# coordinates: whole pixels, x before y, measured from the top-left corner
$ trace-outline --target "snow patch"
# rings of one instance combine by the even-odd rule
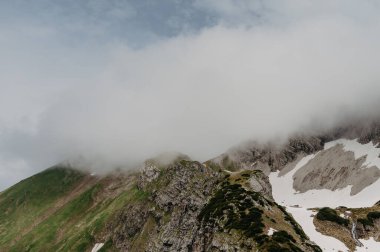
[[[369,207],[373,206],[378,200],[378,193],[380,190],[380,179],[357,194],[353,196],[350,195],[351,189],[352,186],[348,186],[342,189],[333,191],[327,189],[315,190],[310,190],[304,193],[297,193],[293,188],[293,181],[292,176],[278,177],[278,172],[274,172],[269,175],[269,178],[272,185],[273,198],[279,203],[287,206],[298,205],[308,208],[319,207],[327,207],[335,208],[341,206],[351,207],[352,208]]]
[[[103,247],[104,243],[96,243],[91,251],[92,252],[97,252],[98,251]]]
[[[295,220],[300,224],[307,236],[309,236],[310,240],[316,243],[325,252],[334,252],[343,251],[345,252],[350,250],[342,242],[335,238],[328,236],[326,236],[316,231],[315,227],[313,223],[313,215],[315,214],[312,210],[308,210],[304,208],[299,208],[287,207],[286,210],[291,213]]]
[[[274,232],[277,232],[277,230],[270,227],[267,233],[267,235],[272,236]]]
[[[372,236],[369,240],[359,239],[359,241],[364,245],[361,247],[357,247],[355,251],[358,252],[371,252],[380,251],[380,242],[376,242],[373,238]]]
[[[354,208],[363,207],[372,207],[378,200],[378,193],[380,190],[380,179],[357,194],[353,196],[350,195],[352,185],[342,189],[333,191],[327,189],[317,190],[310,190],[304,193],[296,192],[293,187],[294,178],[294,174],[314,158],[318,153],[314,155],[309,155],[301,159],[296,165],[294,169],[282,176],[279,176],[279,172],[274,172],[269,175],[269,179],[272,186],[272,194],[276,202],[287,207],[287,209],[301,226],[310,239],[322,248],[322,250],[328,252],[349,251],[347,247],[339,240],[329,236],[326,236],[316,231],[313,221],[313,216],[314,212],[305,208],[323,207],[327,206],[333,208],[340,206],[345,206]],[[356,159],[367,156],[362,168],[374,166],[380,168],[380,149],[375,146],[372,142],[363,145],[354,140],[340,139],[325,144],[324,149],[326,150],[339,144],[343,145],[345,151],[352,151]],[[372,238],[368,240],[358,240],[365,246],[356,248],[356,252],[369,252],[380,251],[380,244]],[[342,217],[348,218],[352,213],[348,211]],[[293,205],[301,206],[299,207],[288,207]]]
[[[297,205],[302,202],[295,196],[295,192],[293,188],[293,175],[316,155],[310,155],[301,159],[297,164],[294,169],[279,178],[279,171],[270,174],[269,176],[270,182],[272,186],[272,194],[276,202],[285,205]]]

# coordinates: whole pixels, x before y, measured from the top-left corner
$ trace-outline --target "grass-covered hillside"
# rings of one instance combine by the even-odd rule
[[[128,202],[138,200],[141,195],[134,184],[133,175],[126,177],[120,174],[103,178],[102,179],[66,167],[53,167],[20,182],[0,194],[0,251],[83,251],[90,250],[96,242],[104,242],[102,233],[105,229],[107,221],[111,219],[114,214]]]

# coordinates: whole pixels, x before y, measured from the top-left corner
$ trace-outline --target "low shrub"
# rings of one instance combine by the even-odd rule
[[[296,242],[294,238],[289,234],[286,231],[282,230],[280,231],[274,232],[272,236],[272,239],[280,243],[286,243],[290,241],[294,242],[294,243]]]
[[[365,226],[374,226],[374,220],[376,219],[380,219],[380,212],[376,211],[372,212],[370,212],[368,213],[366,218],[358,218],[360,219],[356,220]]]
[[[367,214],[367,218],[373,221],[373,220],[378,219],[380,219],[380,212],[378,211],[374,211],[376,212],[370,212]]]
[[[370,220],[366,218],[361,218],[357,219],[358,222],[365,226],[373,226],[373,222]]]
[[[328,221],[336,223],[340,225],[348,226],[349,224],[349,220],[346,219],[339,216],[335,210],[328,207],[324,207],[319,210],[316,216],[317,219],[324,221]]]

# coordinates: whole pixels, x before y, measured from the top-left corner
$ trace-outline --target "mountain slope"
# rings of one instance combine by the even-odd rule
[[[170,164],[160,162],[160,158],[147,160],[140,171],[127,172],[115,171],[106,176],[99,177],[64,166],[56,166],[22,181],[0,194],[0,251],[272,251],[377,251],[380,246],[380,210],[378,205],[380,186],[380,150],[378,146],[380,138],[379,124],[369,124],[368,127],[347,127],[337,129],[322,135],[298,135],[281,144],[270,143],[264,144],[252,143],[232,149],[218,157],[201,164],[182,155]]]
[[[141,172],[129,173],[115,173],[103,178],[76,171],[70,168],[54,167],[23,181],[8,189],[0,195],[0,207],[5,210],[1,216],[0,251],[89,251],[96,246],[101,251],[232,251],[237,250],[244,251],[321,251],[309,238],[286,210],[273,201],[269,179],[260,171],[243,171],[231,173],[222,170],[216,165],[209,166],[195,161],[179,160],[169,165],[163,165],[151,159],[145,165]]]
[[[42,220],[48,211],[50,211],[58,201],[66,197],[74,188],[78,187],[84,178],[84,174],[74,170],[57,167],[53,169],[49,169],[41,173],[22,181],[16,185],[1,193],[0,198],[0,207],[1,231],[0,245],[9,242],[18,238],[20,234],[29,226],[33,226],[38,220]]]
[[[8,189],[0,195],[0,207],[2,211],[0,217],[1,228],[0,235],[0,243],[1,251],[83,251],[89,248],[101,233],[105,224],[117,210],[121,208],[126,202],[138,199],[142,195],[133,184],[133,175],[128,178],[119,175],[115,175],[104,178],[100,178],[65,167],[54,167],[25,180]]]
[[[318,247],[310,241],[299,226],[287,212],[280,206],[273,202],[268,178],[261,171],[243,171],[231,174],[221,171],[219,167],[214,166],[210,167],[195,161],[182,161],[161,169],[153,164],[148,164],[139,182],[140,188],[151,195],[146,203],[136,208],[129,206],[119,216],[116,227],[112,227],[109,231],[116,230],[116,235],[112,237],[118,247],[130,251],[254,251],[258,249],[262,251],[319,251]],[[270,229],[279,230],[271,235],[267,234]],[[136,223],[133,219],[144,220]]]
[[[326,231],[322,234],[316,231],[316,224],[322,223],[313,221],[313,216],[317,214],[315,208],[346,206],[353,209],[370,208],[380,200],[378,192],[380,191],[380,151],[379,147],[380,133],[380,123],[360,121],[316,135],[298,134],[281,143],[271,143],[261,144],[252,142],[245,145],[233,148],[220,156],[210,161],[226,169],[232,170],[247,169],[259,169],[269,176],[273,189],[273,195],[276,202],[285,206],[302,226],[313,241],[320,245],[323,251],[334,251],[338,250],[345,251],[353,250],[364,251],[373,251],[374,246],[377,252],[380,248],[380,237],[373,232],[366,236],[358,236],[359,239],[371,239],[361,240],[353,246],[337,236],[327,236]],[[350,222],[350,227],[356,226],[353,231],[360,233],[360,224],[356,225],[354,217]],[[339,227],[340,232],[347,232],[352,235],[348,228]],[[350,240],[356,240],[351,236]]]
[[[326,251],[337,249],[344,251],[365,249],[361,251],[373,251],[375,247],[380,248],[380,238],[377,232],[368,232],[364,235],[359,235],[355,238],[352,233],[364,234],[365,226],[356,223],[358,218],[355,214],[347,218],[348,224],[344,226],[314,219],[314,222],[308,216],[317,214],[317,212],[305,208],[341,207],[348,207],[350,212],[363,212],[366,208],[378,211],[375,204],[379,199],[380,182],[379,177],[380,170],[378,166],[380,149],[376,148],[372,143],[362,144],[357,140],[339,139],[325,144],[324,149],[311,155],[300,154],[296,161],[290,163],[280,171],[271,173],[269,177],[273,187],[274,197],[276,201],[287,206],[289,211],[293,214],[298,222],[304,227],[309,224],[314,223],[314,228],[306,231],[312,240],[316,242]],[[334,241],[327,237],[316,234],[314,230],[316,228],[324,234],[338,239],[342,242]],[[370,238],[375,240],[368,241],[364,239]],[[296,208],[291,206],[301,207]]]
[[[373,239],[378,240],[380,233],[380,205],[373,205],[375,206],[364,208],[351,208],[341,207],[333,209],[327,207],[318,209],[318,213],[314,216],[314,223],[319,232],[329,236],[334,237],[340,240],[351,250],[355,250],[356,246],[358,246],[358,250],[366,250],[365,247],[370,247],[371,250],[367,249],[369,251],[375,251],[380,245],[374,246],[372,243]]]

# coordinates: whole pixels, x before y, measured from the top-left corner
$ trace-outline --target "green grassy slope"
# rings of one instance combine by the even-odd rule
[[[54,167],[22,181],[0,194],[0,251],[83,251],[90,250],[95,242],[104,242],[106,223],[114,214],[128,202],[141,199],[144,195],[135,188],[133,179],[124,179],[119,176],[115,177],[97,178],[68,168]],[[108,244],[108,251],[112,251],[112,245]]]
[[[0,246],[1,246],[14,240],[39,217],[43,215],[56,201],[69,192],[84,178],[84,174],[70,169],[65,169],[61,167],[56,167],[44,171],[20,182],[3,192],[0,196]]]

